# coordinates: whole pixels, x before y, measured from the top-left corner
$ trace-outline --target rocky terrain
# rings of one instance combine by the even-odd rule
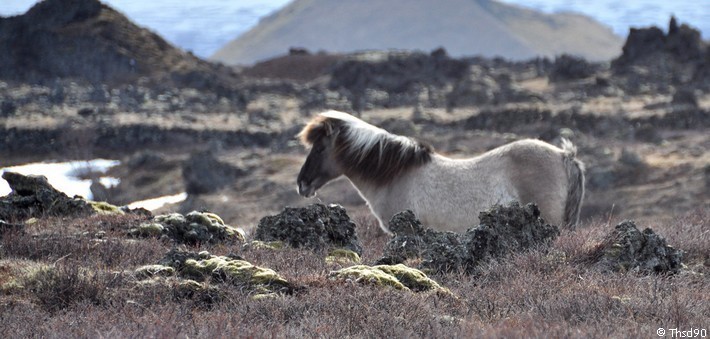
[[[57,192],[41,178],[4,174],[14,191],[0,202],[0,337],[60,335],[81,337],[101,333],[166,336],[263,335],[266,327],[273,336],[434,336],[479,333],[484,336],[609,336],[619,331],[645,337],[660,327],[707,325],[708,304],[710,164],[710,48],[695,29],[672,19],[668,28],[632,29],[618,58],[599,63],[567,55],[523,61],[450,56],[446,50],[326,54],[294,49],[288,55],[240,69],[209,63],[160,42],[160,37],[135,26],[109,7],[92,0],[47,0],[23,16],[0,19],[0,45],[18,48],[0,48],[0,166],[47,160],[108,158],[122,161],[107,174],[121,179],[119,186],[105,187],[96,180],[91,189],[99,203]],[[561,230],[539,218],[536,206],[499,206],[473,221],[467,234],[441,234],[428,229],[405,211],[393,220],[394,238],[382,232],[350,183],[342,179],[325,186],[314,200],[297,195],[294,181],[307,153],[294,137],[313,115],[326,108],[348,111],[391,132],[423,139],[448,157],[468,157],[520,138],[533,137],[559,144],[561,137],[574,141],[586,166],[587,192],[578,231]],[[152,211],[117,208],[134,201],[186,192],[187,200]],[[132,59],[149,62],[134,75],[123,68]],[[35,329],[19,325],[44,319]],[[68,46],[64,53],[52,53],[61,46]]]
[[[9,78],[0,83],[0,131],[0,153],[6,165],[46,159],[81,159],[103,157],[123,160],[110,174],[123,179],[120,185],[109,190],[94,184],[94,192],[111,203],[122,204],[163,195],[187,192],[190,197],[181,205],[167,208],[187,212],[196,209],[209,209],[223,215],[228,221],[250,230],[263,215],[252,211],[277,211],[284,206],[311,203],[297,196],[292,184],[306,152],[293,138],[307,120],[322,109],[336,109],[358,113],[361,117],[392,132],[424,139],[440,152],[456,157],[470,156],[524,136],[538,138],[555,143],[564,136],[579,146],[581,159],[587,164],[587,196],[582,218],[670,218],[708,204],[708,145],[710,72],[708,46],[694,29],[673,20],[667,32],[654,28],[632,30],[621,55],[610,63],[595,63],[567,55],[521,62],[479,58],[451,58],[443,48],[430,52],[372,52],[343,55],[324,55],[292,50],[292,55],[261,63],[237,73],[227,92],[214,92],[211,86],[154,86],[151,75],[118,85],[90,83],[78,77],[58,78],[49,84]],[[327,186],[319,196],[325,203],[337,203],[366,212],[363,202],[346,181]]]

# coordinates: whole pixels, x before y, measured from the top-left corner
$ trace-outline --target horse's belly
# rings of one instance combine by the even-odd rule
[[[517,200],[517,198],[509,187],[494,187],[486,191],[476,192],[468,191],[457,192],[449,190],[449,194],[436,197],[430,197],[423,199],[418,203],[420,212],[418,216],[424,225],[433,229],[451,231],[462,233],[468,229],[478,225],[479,221],[478,217],[479,213],[490,208],[496,204],[507,204],[512,201]]]

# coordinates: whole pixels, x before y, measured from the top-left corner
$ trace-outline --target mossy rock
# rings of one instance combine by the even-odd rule
[[[342,206],[334,204],[329,205],[313,204],[306,207],[293,208],[288,206],[279,214],[265,217],[260,220],[254,234],[254,239],[262,241],[281,241],[292,248],[304,248],[319,252],[324,252],[336,248],[345,248],[360,254],[362,253],[362,247],[359,241],[355,230],[356,226]]]
[[[252,285],[256,286],[265,285],[274,285],[289,286],[288,282],[271,269],[256,266],[244,260],[237,260],[222,256],[212,256],[208,258],[199,260],[191,259],[186,260],[180,273],[190,276],[210,276],[225,281],[229,281],[241,285]]]
[[[418,269],[412,268],[402,264],[395,265],[379,265],[374,267],[397,278],[399,281],[410,289],[417,292],[421,291],[440,290],[443,288],[436,282],[428,277],[428,276]]]
[[[401,263],[396,265],[380,265],[374,266],[360,265],[348,267],[343,269],[331,272],[329,276],[334,279],[353,280],[357,282],[369,283],[379,286],[388,286],[403,290],[409,290],[417,292],[424,291],[448,291],[433,280],[429,278],[420,270],[406,266]]]
[[[181,214],[177,213],[168,213],[170,214],[160,215],[156,216],[154,219],[155,222],[171,226],[177,226],[185,223],[186,221],[185,217]]]
[[[224,221],[214,213],[193,211],[185,215],[174,213],[156,216],[152,222],[147,222],[129,230],[129,235],[150,237],[151,236],[166,236],[180,243],[196,244],[201,243],[214,243],[222,241],[232,241],[245,242],[245,237],[244,232],[234,227],[224,224]]]
[[[346,249],[336,249],[331,251],[325,259],[326,263],[333,264],[360,264],[361,260],[360,256],[356,252]]]
[[[291,292],[293,288],[291,284],[272,269],[256,266],[240,258],[225,256],[215,256],[206,251],[198,253],[190,252],[182,252],[173,250],[160,262],[175,268],[180,277],[202,281],[209,277],[215,282],[223,282],[241,286],[246,286],[258,293],[264,293]]]
[[[158,237],[164,234],[166,230],[164,226],[159,223],[144,223],[136,227],[129,230],[129,235],[137,237]]]
[[[409,290],[409,288],[403,285],[396,277],[374,267],[363,265],[356,265],[331,272],[329,275],[330,278],[373,284],[379,286],[390,286],[402,290]]]
[[[110,204],[106,202],[99,202],[95,201],[87,200],[87,202],[97,214],[112,215],[124,215],[125,213],[120,207]]]

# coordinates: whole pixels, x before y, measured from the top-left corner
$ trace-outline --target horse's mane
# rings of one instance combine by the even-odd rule
[[[298,135],[303,145],[310,146],[321,138],[328,136],[335,137],[334,157],[347,176],[356,176],[363,180],[383,185],[388,183],[406,171],[431,161],[432,148],[418,140],[411,138],[392,134],[382,129],[367,123],[346,113],[335,111],[328,111],[320,114],[310,121]]]

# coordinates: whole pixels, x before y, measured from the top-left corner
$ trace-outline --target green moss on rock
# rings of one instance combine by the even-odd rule
[[[144,223],[136,227],[129,230],[129,235],[139,237],[157,237],[162,235],[165,231],[165,227],[159,223]]]
[[[331,278],[372,284],[379,286],[390,286],[402,290],[410,290],[400,282],[396,277],[374,267],[363,265],[356,265],[329,273]]]
[[[380,265],[374,266],[360,265],[348,267],[343,269],[331,272],[329,276],[334,279],[352,280],[357,282],[370,283],[379,286],[390,286],[402,290],[409,290],[417,292],[424,291],[448,291],[433,280],[429,278],[420,270],[406,266],[401,263],[396,265]]]
[[[99,202],[95,201],[87,200],[87,202],[97,214],[114,215],[123,215],[126,213],[117,206],[110,204],[106,202]]]
[[[180,277],[201,281],[209,277],[217,282],[224,282],[242,286],[247,286],[258,293],[290,292],[292,288],[291,284],[272,269],[256,266],[240,258],[212,255],[205,251],[197,253],[172,250],[160,263],[175,268]]]
[[[356,252],[346,249],[336,249],[331,251],[325,259],[326,263],[343,264],[360,264],[361,260],[360,256]]]
[[[209,242],[212,243],[223,241],[232,241],[245,242],[245,236],[242,231],[234,227],[224,224],[223,220],[215,214],[207,212],[200,212],[194,211],[185,215],[174,213],[156,216],[152,222],[144,223],[135,228],[129,230],[129,234],[135,236],[166,236],[178,242],[183,243],[193,244]]]

